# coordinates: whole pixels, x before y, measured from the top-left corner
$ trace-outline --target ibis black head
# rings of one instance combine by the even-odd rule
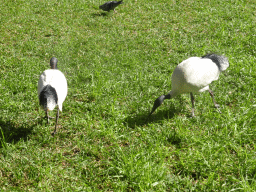
[[[166,98],[166,97],[167,96],[163,95],[159,97],[155,100],[154,105],[150,114],[149,115],[149,116],[152,115],[152,114],[163,102]]]
[[[51,70],[52,69],[57,69],[57,62],[58,62],[57,58],[53,57],[52,57],[50,61]]]
[[[218,67],[220,71],[224,71],[229,67],[229,63],[228,58],[222,55],[219,55],[212,53],[205,55],[201,58],[204,58],[211,59]]]

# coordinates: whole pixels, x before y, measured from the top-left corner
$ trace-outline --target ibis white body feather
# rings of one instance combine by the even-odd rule
[[[55,89],[57,94],[57,98],[58,98],[57,104],[61,112],[62,110],[62,105],[67,95],[67,82],[65,77],[63,73],[57,69],[47,69],[49,70],[45,70],[40,76],[38,83],[38,97],[45,86],[49,85]],[[53,104],[53,102],[49,102],[48,104],[47,102],[47,107],[50,111],[54,109],[56,105]]]
[[[152,110],[150,115],[160,106],[165,99],[170,99],[180,94],[186,93],[190,93],[191,97],[192,107],[192,116],[194,116],[194,100],[193,93],[202,92],[208,90],[213,100],[215,107],[218,108],[219,106],[214,99],[213,93],[208,86],[214,81],[218,79],[221,72],[225,70],[229,67],[229,63],[227,58],[223,56],[214,54],[209,54],[202,57],[191,57],[181,62],[174,70],[172,76],[172,90],[166,95],[161,96],[156,99]]]
[[[59,110],[62,111],[62,105],[67,95],[67,81],[63,73],[57,69],[57,62],[58,62],[57,58],[53,57],[52,57],[50,61],[50,63],[51,69],[46,70],[40,75],[38,83],[38,93],[39,101],[40,105],[44,108],[48,122],[49,124],[49,117],[50,119],[48,112],[49,111],[53,110],[57,105],[57,109],[56,120],[55,129],[53,133],[53,135],[56,133],[59,116]]]
[[[173,73],[172,78],[172,89],[171,93],[172,97],[173,97],[180,94],[192,92],[192,93],[201,92],[205,91],[209,89],[209,85],[213,81],[217,80],[219,77],[220,72],[216,64],[209,59],[203,59],[199,57],[192,57],[186,60],[185,60],[176,67]]]

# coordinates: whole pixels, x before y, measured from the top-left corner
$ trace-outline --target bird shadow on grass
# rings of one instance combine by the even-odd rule
[[[134,115],[131,115],[126,118],[124,122],[124,125],[128,126],[128,127],[133,129],[137,126],[143,126],[148,125],[148,124],[153,122],[158,123],[164,120],[165,119],[172,119],[177,111],[173,108],[175,107],[171,107],[167,110],[161,110],[154,112],[150,117],[149,115],[149,111]]]
[[[168,119],[172,119],[177,112],[179,112],[180,111],[173,108],[175,107],[172,107],[166,110],[160,110],[157,112],[156,112],[149,117],[149,113],[148,111],[143,113],[143,114],[132,115],[126,118],[123,124],[132,129],[134,129],[138,126],[146,126],[151,123],[162,124],[163,120]],[[163,131],[162,134],[164,134],[167,142],[171,144],[177,146],[175,147],[180,148],[183,141],[183,138],[177,133],[175,129],[172,128],[171,130],[167,131]]]
[[[28,136],[29,135],[30,135],[35,125],[29,126],[25,124],[20,125],[16,125],[16,124],[8,120],[9,121],[5,121],[2,119],[0,119],[0,148],[5,147],[3,146],[7,143],[16,143],[20,140],[22,139],[26,140]]]

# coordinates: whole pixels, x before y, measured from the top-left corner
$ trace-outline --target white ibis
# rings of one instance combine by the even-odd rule
[[[101,5],[98,7],[104,11],[108,11],[109,13],[110,10],[114,10],[115,12],[115,8],[119,5],[123,3],[123,1],[122,0],[120,1],[111,1],[107,2],[102,5]]]
[[[40,75],[38,83],[38,92],[39,102],[45,111],[47,119],[48,124],[49,123],[49,119],[50,117],[48,112],[51,111],[57,106],[57,110],[56,119],[55,129],[52,135],[56,134],[57,127],[59,115],[59,110],[62,111],[62,105],[67,95],[67,81],[63,73],[57,69],[57,62],[58,62],[57,58],[53,57],[52,57],[50,61],[51,70],[50,68],[46,70]]]
[[[162,104],[165,99],[170,99],[180,94],[186,93],[190,93],[192,105],[192,117],[194,117],[194,98],[193,93],[202,92],[208,90],[213,101],[214,105],[220,113],[222,112],[218,109],[219,107],[214,98],[213,92],[208,88],[212,81],[214,81],[218,79],[221,72],[226,70],[229,66],[228,59],[224,56],[219,55],[215,54],[208,54],[202,57],[191,57],[185,60],[178,65],[174,70],[172,76],[172,89],[167,95],[163,95],[159,97],[155,100],[154,105],[151,112],[149,116]]]

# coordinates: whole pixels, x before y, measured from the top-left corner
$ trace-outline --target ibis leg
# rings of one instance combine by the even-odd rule
[[[48,125],[49,124],[49,120],[50,116],[49,118],[49,113],[47,109],[46,112],[46,116]]]
[[[53,137],[55,135],[57,131],[57,127],[59,116],[59,107],[58,107],[56,116],[56,120],[55,129],[53,133],[52,132]]]
[[[194,100],[195,102],[194,97],[191,91],[190,93],[192,106],[192,117],[196,116],[194,114]]]
[[[47,110],[44,112],[46,113],[45,118],[47,118],[47,122],[49,125],[49,119],[53,119],[53,117],[49,116],[49,111]]]
[[[214,94],[213,94],[212,90],[209,89],[209,93],[212,98],[215,108],[217,108],[219,112],[220,114],[221,112],[219,108],[219,106],[216,102],[214,98]]]

